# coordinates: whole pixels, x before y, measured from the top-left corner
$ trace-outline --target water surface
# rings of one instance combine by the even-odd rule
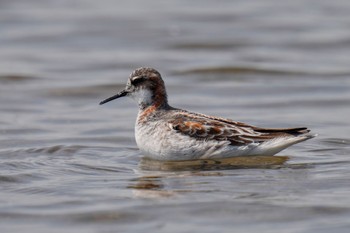
[[[346,1],[312,1],[300,0],[281,3],[277,0],[255,1],[118,1],[50,1],[0,1],[0,166],[0,232],[200,232],[348,232],[350,215],[350,136],[350,77],[350,3]],[[222,161],[187,162],[183,164],[163,163],[145,160],[135,144],[133,127],[138,108],[131,100],[122,99],[103,106],[97,105],[100,101],[123,88],[131,71],[140,66],[156,67],[162,74],[168,89],[170,103],[174,106],[267,127],[284,127],[307,126],[320,136],[282,151],[277,157],[241,158]]]

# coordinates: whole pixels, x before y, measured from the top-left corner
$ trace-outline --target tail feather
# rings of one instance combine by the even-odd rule
[[[283,137],[278,137],[271,140],[266,141],[262,143],[257,147],[254,149],[252,153],[258,155],[263,155],[268,154],[273,155],[285,149],[290,146],[315,137],[317,136],[317,134],[313,134],[305,133],[297,136]]]
[[[254,129],[258,132],[265,133],[282,133],[289,134],[295,136],[297,136],[309,133],[311,131],[305,127],[299,127],[297,128],[260,128]]]

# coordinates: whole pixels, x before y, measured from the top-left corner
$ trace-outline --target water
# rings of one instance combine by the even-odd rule
[[[350,156],[350,107],[350,30],[350,3],[346,1],[312,1],[302,0],[282,2],[276,0],[256,1],[84,1],[22,0],[24,1],[0,1],[0,232],[7,232],[258,232],[348,232],[350,225]],[[143,159],[134,142],[133,127],[137,112],[136,106],[131,100],[123,99],[98,107],[100,101],[123,88],[131,71],[140,66],[156,67],[162,73],[168,88],[170,103],[174,106],[267,127],[307,126],[320,135],[316,138],[294,146],[273,157],[185,163],[161,163]]]

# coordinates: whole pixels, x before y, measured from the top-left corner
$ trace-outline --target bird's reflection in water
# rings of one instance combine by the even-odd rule
[[[143,158],[138,166],[143,170],[154,171],[192,171],[215,170],[228,170],[233,169],[256,168],[260,168],[265,169],[272,168],[278,168],[286,162],[290,158],[287,156],[247,156],[243,157],[235,157],[222,159],[204,160],[177,161],[159,161]]]
[[[161,180],[165,177],[159,176],[143,176],[133,180],[131,185],[128,186],[128,188],[133,189],[133,193],[134,197],[141,198],[152,198],[156,199],[161,198],[168,198],[177,195],[177,192],[171,189],[167,189],[164,187],[163,180]]]
[[[142,176],[132,180],[132,184],[127,187],[133,190],[134,197],[149,198],[167,198],[176,196],[182,192],[187,191],[174,188],[170,188],[164,182],[170,178],[174,178],[196,176],[221,176],[224,174],[220,171],[226,170],[239,169],[277,169],[283,167],[289,158],[288,156],[252,156],[250,157],[236,157],[223,159],[207,160],[179,161],[157,161],[144,158],[140,161],[139,167],[141,171]]]

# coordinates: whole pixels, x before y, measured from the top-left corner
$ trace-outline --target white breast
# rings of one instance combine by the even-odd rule
[[[151,117],[145,121],[139,122],[140,112],[135,127],[135,137],[137,145],[145,157],[157,160],[186,160],[203,159],[226,158],[236,156],[263,155],[271,155],[275,154],[289,146],[296,143],[307,139],[305,136],[277,138],[263,143],[252,143],[241,146],[236,146],[230,145],[230,141],[202,140],[182,134],[171,128],[165,117],[164,121],[160,116],[156,119]]]
[[[203,158],[210,158],[215,157],[222,153],[224,149],[227,150],[228,142],[207,141],[195,139],[177,132],[169,127],[168,123],[164,121],[150,121],[143,123],[136,122],[135,131],[135,136],[136,142],[139,148],[143,153],[147,157],[158,160],[187,160]]]

